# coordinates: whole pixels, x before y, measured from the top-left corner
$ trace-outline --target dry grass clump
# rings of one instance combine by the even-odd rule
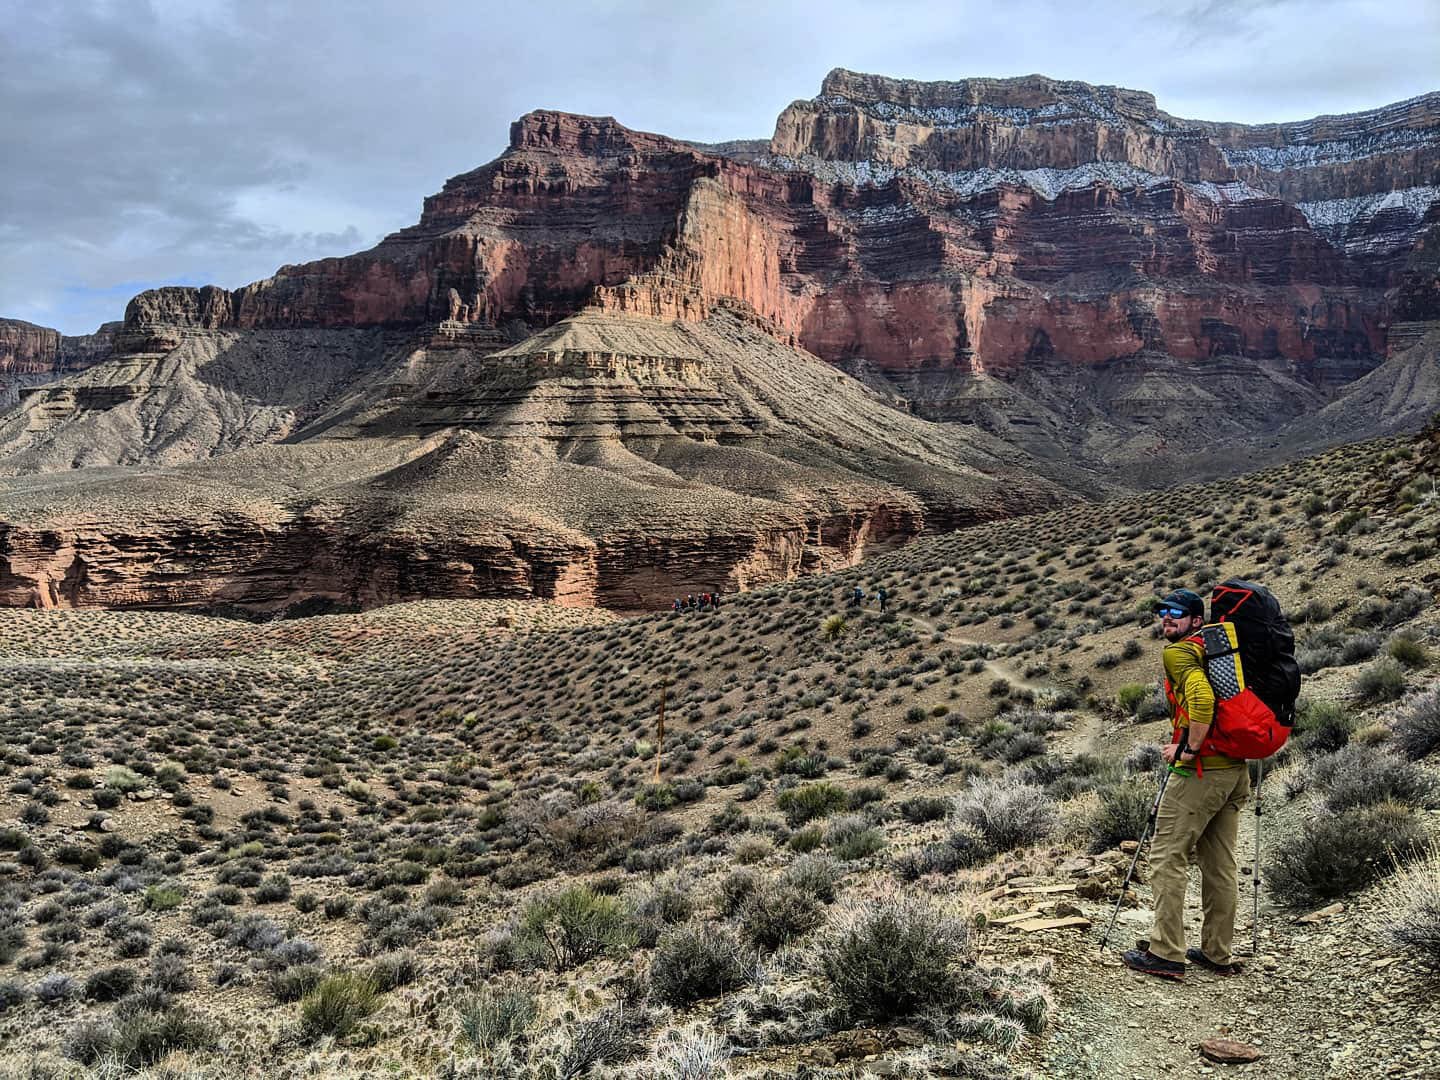
[[[1382,937],[1394,946],[1409,951],[1430,968],[1440,969],[1440,849],[1432,847],[1425,855],[1408,865],[1402,865],[1380,886],[1375,895],[1372,920]]]

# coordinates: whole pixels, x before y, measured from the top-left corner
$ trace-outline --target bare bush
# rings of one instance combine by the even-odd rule
[[[976,779],[955,800],[955,815],[958,819],[979,829],[989,846],[996,851],[1006,851],[1040,842],[1050,836],[1058,824],[1058,812],[1053,802],[1041,788],[1001,776],[997,779]]]

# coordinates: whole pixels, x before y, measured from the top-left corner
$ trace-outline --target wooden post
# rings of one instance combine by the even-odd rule
[[[661,766],[663,751],[664,730],[667,687],[663,682],[660,691],[659,710],[657,726],[656,759],[654,781],[658,785],[661,780]]]

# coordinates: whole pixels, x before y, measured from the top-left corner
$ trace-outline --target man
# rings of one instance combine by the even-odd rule
[[[1212,752],[1205,744],[1215,712],[1215,695],[1205,675],[1203,644],[1188,639],[1204,626],[1204,602],[1197,593],[1180,588],[1162,599],[1158,611],[1166,644],[1162,655],[1176,735],[1162,755],[1173,768],[1158,814],[1149,860],[1155,913],[1148,946],[1127,951],[1122,957],[1127,966],[1144,973],[1180,981],[1184,976],[1187,960],[1223,976],[1240,973],[1231,953],[1238,896],[1236,848],[1240,810],[1251,788],[1245,761]],[[1183,918],[1192,848],[1201,870],[1203,923],[1200,948],[1186,948]]]
[[[883,614],[886,610],[888,598],[888,593],[883,585],[878,588],[877,595],[879,610]]]

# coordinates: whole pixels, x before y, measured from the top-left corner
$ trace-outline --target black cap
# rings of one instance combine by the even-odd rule
[[[1205,610],[1204,601],[1198,594],[1190,590],[1181,588],[1173,591],[1161,599],[1158,606],[1168,606],[1180,609],[1190,616],[1203,618]]]

